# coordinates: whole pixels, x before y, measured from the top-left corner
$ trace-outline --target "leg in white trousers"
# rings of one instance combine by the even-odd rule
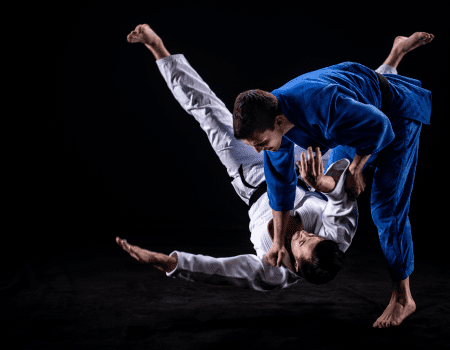
[[[239,176],[238,169],[242,165],[245,179],[249,184],[255,187],[264,181],[263,155],[256,152],[254,148],[234,138],[232,114],[191,66],[182,54],[176,54],[155,61],[170,90],[183,109],[194,117],[205,132],[211,145],[229,174],[234,179],[232,184],[239,196],[247,204],[254,189],[244,186]],[[307,151],[295,145],[295,161],[300,160],[300,154]],[[329,155],[325,154],[323,158],[325,163]]]

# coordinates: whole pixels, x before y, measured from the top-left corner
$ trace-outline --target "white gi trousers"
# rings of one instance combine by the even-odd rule
[[[256,152],[254,148],[234,138],[232,114],[191,66],[182,54],[176,54],[157,60],[156,63],[171,92],[184,110],[195,118],[205,132],[214,150],[227,170],[229,176],[233,178],[232,184],[236,192],[247,205],[254,189],[246,187],[242,182],[238,172],[239,167],[242,163],[245,180],[251,185],[255,187],[265,180],[264,176],[263,155]],[[177,267],[173,271],[166,273],[169,277],[211,284],[230,285],[262,291],[285,288],[297,282],[302,279],[291,271],[284,267],[274,267],[256,255],[248,254],[225,258],[217,258],[201,255],[196,255],[184,252],[174,251],[170,255],[177,253],[178,259]],[[391,73],[396,69],[383,64],[376,72],[383,73]],[[295,144],[295,161],[300,161],[300,154],[307,151]],[[325,170],[330,151],[323,155],[324,168]]]

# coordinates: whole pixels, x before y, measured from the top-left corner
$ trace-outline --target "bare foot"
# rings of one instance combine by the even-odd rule
[[[130,33],[127,37],[127,41],[130,43],[136,43],[138,42],[146,44],[153,47],[160,45],[161,41],[160,37],[150,28],[148,24],[141,24],[137,26],[136,26],[135,30]]]
[[[418,47],[419,46],[424,45],[430,42],[434,39],[434,35],[423,32],[416,32],[408,38],[403,36],[397,36],[394,41],[393,50],[404,54]]]
[[[373,328],[385,328],[393,326],[397,326],[401,324],[405,318],[412,314],[416,309],[416,304],[412,298],[407,298],[406,301],[399,301],[394,295],[391,299],[389,304],[381,316],[377,320],[373,325]]]

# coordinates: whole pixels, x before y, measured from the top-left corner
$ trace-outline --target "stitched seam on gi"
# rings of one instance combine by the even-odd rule
[[[400,244],[400,230],[398,218],[398,205],[401,195],[403,191],[398,190],[398,185],[401,180],[401,176],[397,176],[396,184],[395,185],[396,191],[394,203],[394,209],[395,207],[394,215],[396,232],[396,236],[394,238],[396,244],[393,245],[394,251],[397,257],[396,264],[400,271],[404,274],[403,267],[403,256],[399,250]],[[402,175],[405,167],[405,163],[407,160],[405,156],[406,146],[410,144],[411,138],[411,122],[410,122],[406,131],[406,135],[403,139],[402,147],[401,147],[403,151],[401,159],[401,165],[399,175]],[[401,118],[401,123],[407,123],[407,119]],[[393,266],[393,269],[396,269],[396,266]]]

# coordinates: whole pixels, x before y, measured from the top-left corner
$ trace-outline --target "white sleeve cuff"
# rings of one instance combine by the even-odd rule
[[[349,160],[344,158],[344,159],[339,160],[332,164],[324,175],[332,176],[330,174],[337,175],[339,176],[339,180],[336,184],[334,189],[327,193],[323,193],[326,197],[334,201],[340,201],[346,193],[346,188],[345,184],[346,172],[350,164]]]

